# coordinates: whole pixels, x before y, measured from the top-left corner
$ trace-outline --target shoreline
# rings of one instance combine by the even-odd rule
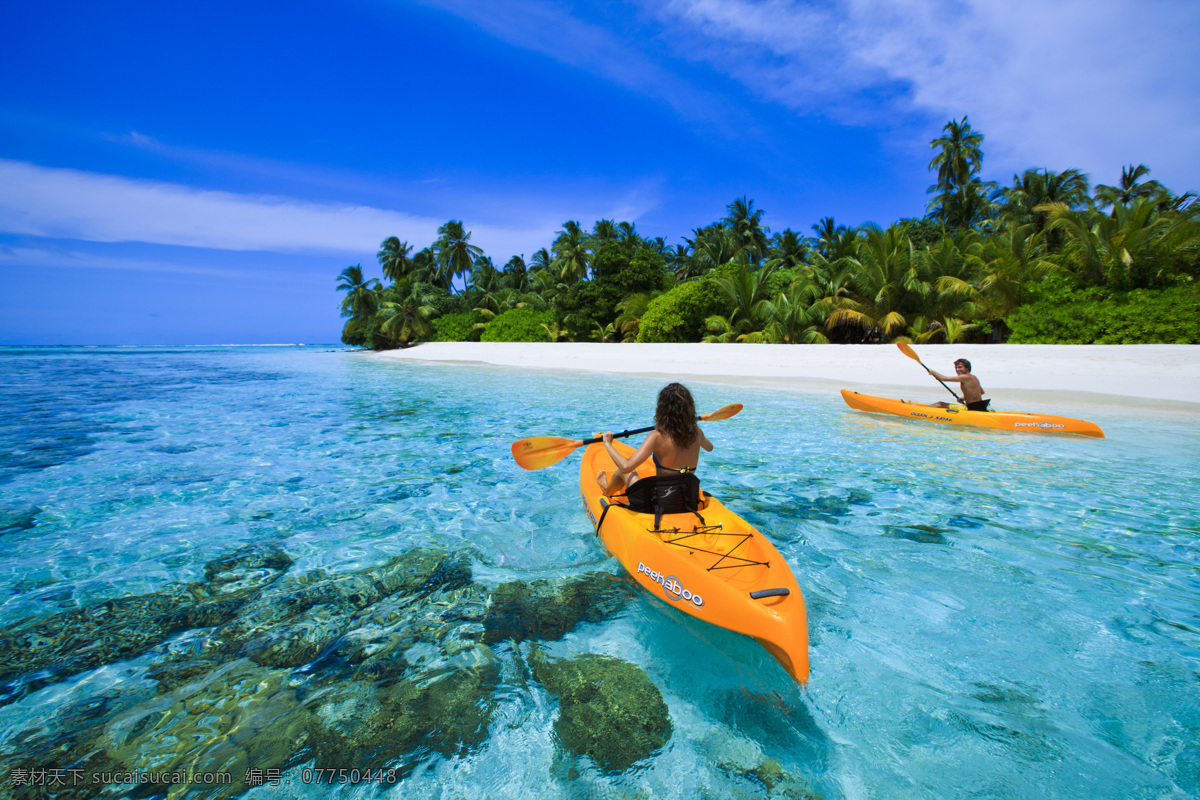
[[[406,349],[371,353],[370,358],[413,363],[620,374],[824,392],[845,388],[872,394],[931,402],[948,398],[945,388],[893,345],[647,344],[433,342]],[[1014,410],[1017,403],[1117,404],[1200,412],[1200,345],[1102,345],[940,344],[912,346],[924,364],[945,375],[953,374],[954,358],[969,359],[985,390],[985,396]]]

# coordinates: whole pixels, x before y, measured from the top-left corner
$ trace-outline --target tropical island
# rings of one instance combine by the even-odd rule
[[[475,244],[462,222],[452,219],[439,228],[437,240],[420,251],[394,236],[384,240],[377,255],[386,283],[364,277],[361,265],[346,267],[339,276],[344,344],[384,351],[424,342],[696,342],[802,344],[885,343],[1200,344],[1200,203],[1191,191],[1178,196],[1150,177],[1145,164],[1123,167],[1118,183],[1093,187],[1079,170],[1027,169],[1006,186],[980,179],[983,137],[965,118],[948,122],[932,145],[930,200],[925,217],[902,219],[884,228],[872,223],[852,228],[823,217],[806,236],[790,228],[772,234],[751,198],[734,199],[720,220],[693,230],[682,244],[668,245],[664,237],[643,238],[633,223],[601,219],[588,231],[577,221],[567,221],[548,248],[539,249],[528,262],[515,254],[501,268]]]

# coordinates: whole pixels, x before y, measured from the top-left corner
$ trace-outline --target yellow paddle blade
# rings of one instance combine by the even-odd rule
[[[901,352],[910,358],[921,364],[920,360],[917,355],[907,343],[899,342],[897,345]]]
[[[560,437],[536,436],[519,440],[513,443],[511,450],[514,459],[519,466],[526,470],[538,470],[557,463],[567,457],[583,442]]]
[[[737,414],[743,409],[743,405],[738,403],[728,405],[708,414],[701,415],[700,419],[706,421],[717,421],[727,419]]]

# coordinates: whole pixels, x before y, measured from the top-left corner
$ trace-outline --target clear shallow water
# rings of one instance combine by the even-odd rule
[[[485,747],[461,759],[432,758],[391,792],[422,797],[769,796],[764,786],[716,765],[738,750],[770,758],[828,797],[1191,797],[1200,794],[1200,515],[1200,415],[1138,419],[1111,407],[1055,409],[1100,423],[1108,440],[953,429],[851,411],[838,396],[692,382],[701,412],[742,401],[742,415],[705,428],[718,449],[701,464],[706,487],[772,538],[795,571],[809,606],[812,677],[800,690],[762,649],[746,639],[675,615],[642,596],[613,618],[585,625],[543,648],[555,656],[591,652],[618,656],[641,666],[663,693],[675,728],[669,745],[648,764],[619,776],[568,773],[554,754],[555,700],[520,678],[521,649],[502,652],[501,702]],[[598,547],[578,506],[577,459],[529,474],[513,465],[508,448],[514,439],[535,434],[575,436],[649,424],[658,380],[384,363],[325,348],[0,348],[0,588],[0,625],[6,626],[202,577],[205,562],[254,542],[278,542],[296,562],[289,572],[362,570],[418,545],[474,549],[476,580],[489,584],[617,569]],[[19,730],[93,694],[142,687],[149,656],[83,673],[0,709],[0,753],[19,749]],[[250,791],[253,797],[373,796],[375,788],[265,787]]]

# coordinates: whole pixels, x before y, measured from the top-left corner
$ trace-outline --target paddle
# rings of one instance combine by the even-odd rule
[[[548,467],[564,459],[580,447],[602,441],[602,436],[584,440],[572,440],[560,437],[544,436],[536,436],[518,440],[512,444],[512,455],[519,466],[530,471]],[[743,404],[729,404],[709,414],[700,415],[697,421],[717,421],[727,419],[737,414],[743,409]],[[656,428],[652,426],[634,430],[628,430],[613,435],[614,440],[652,431]]]
[[[922,363],[920,359],[908,344],[900,342],[896,344],[903,354],[916,361],[932,376],[932,371]],[[964,402],[943,380],[934,376],[955,398],[960,403]]]

